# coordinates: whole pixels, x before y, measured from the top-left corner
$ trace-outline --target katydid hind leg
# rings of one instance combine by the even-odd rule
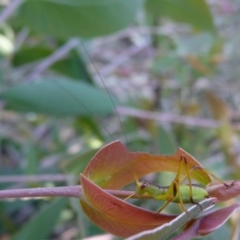
[[[194,201],[193,186],[192,182],[191,175],[190,175],[192,171],[193,171],[199,167],[200,169],[200,166],[197,166],[190,169],[189,163],[186,157],[187,156],[182,155],[181,157],[184,162],[186,171],[186,175],[182,178],[180,184],[187,178],[188,179],[189,191],[189,198],[191,199],[189,199],[192,204],[195,204],[200,206],[201,207],[197,201]],[[206,170],[203,168],[202,168],[202,169]]]
[[[228,184],[226,183],[214,174],[208,170],[207,170],[204,168],[200,166],[195,166],[189,171],[191,172],[197,169],[199,169],[203,171],[209,175],[214,179],[221,183],[227,188],[229,188],[233,186],[235,182],[234,180],[231,184]]]
[[[185,155],[181,155],[179,168],[175,179],[174,181],[176,182],[176,186],[179,198],[180,204],[182,209],[184,209],[183,204],[180,188],[179,187],[182,182],[187,178],[188,180],[190,196],[190,200],[194,205],[195,203],[193,199],[192,182],[190,174],[190,169],[188,161]],[[183,164],[184,165],[186,173],[186,174],[182,179],[181,177],[183,168]],[[184,210],[185,212],[187,211],[185,210]]]
[[[193,193],[192,186],[192,182],[190,174],[190,169],[188,161],[186,157],[187,156],[182,155],[181,158],[182,156],[185,165],[187,177],[188,179],[189,188],[190,192],[190,199],[193,204],[195,204],[194,200],[193,199]]]

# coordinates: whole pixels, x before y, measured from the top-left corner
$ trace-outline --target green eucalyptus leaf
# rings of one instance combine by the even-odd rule
[[[80,115],[84,116],[101,115],[109,114],[113,112],[114,107],[107,93],[96,88],[84,82],[74,81],[64,78],[46,78],[32,83],[25,83],[17,85],[1,93],[0,98],[4,100],[6,104],[6,108],[17,111],[24,112],[33,112],[60,115]],[[115,106],[117,104],[117,100],[112,97]]]
[[[67,198],[57,198],[57,199],[53,201],[46,206],[41,209],[34,217],[29,220],[25,225],[15,236],[10,239],[12,240],[16,240],[31,239],[38,240],[49,239],[47,238],[58,220],[61,212],[64,208],[65,207],[67,202]]]
[[[56,37],[65,38],[76,36],[87,37],[94,37],[109,34],[127,27],[131,23],[132,23],[137,13],[141,8],[143,4],[143,0],[88,0],[47,0],[28,0],[23,3],[19,11],[21,19],[28,25],[34,29],[41,31],[42,33],[52,35]]]
[[[147,0],[146,4],[146,8],[149,13],[154,16],[166,17],[171,19],[175,21],[189,24],[195,28],[201,30],[210,31],[214,31],[214,28],[212,16],[207,4],[204,0],[196,0],[198,1],[190,0],[160,0],[162,1],[156,0]]]

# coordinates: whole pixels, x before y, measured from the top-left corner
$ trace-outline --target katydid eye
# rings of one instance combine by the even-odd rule
[[[143,182],[141,186],[141,189],[143,189],[147,187],[148,185],[148,183],[147,182]]]

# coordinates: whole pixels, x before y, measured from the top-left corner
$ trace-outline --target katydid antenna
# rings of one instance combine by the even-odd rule
[[[123,124],[120,118],[120,116],[114,103],[113,98],[112,98],[110,93],[105,83],[102,78],[100,73],[90,56],[87,50],[82,41],[80,41],[80,43],[82,46],[87,56],[95,70],[97,74],[97,75],[102,83],[105,89],[114,108],[115,114],[116,114],[118,119],[126,141],[127,144],[128,142],[127,137],[124,129]]]

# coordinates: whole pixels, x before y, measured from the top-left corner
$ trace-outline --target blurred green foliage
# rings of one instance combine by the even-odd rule
[[[40,1],[26,0],[17,9],[11,8],[15,1],[11,1],[1,7],[0,20],[7,8],[11,14],[0,26],[0,104],[1,108],[0,121],[0,189],[48,186],[56,186],[79,183],[79,175],[98,148],[112,140],[120,139],[132,151],[148,151],[152,153],[173,154],[178,147],[182,147],[208,168],[222,178],[237,178],[239,169],[237,145],[239,141],[238,133],[231,123],[239,123],[239,55],[237,51],[239,43],[238,26],[240,3],[236,1],[211,1],[173,0],[158,1],[154,0],[81,0],[77,1],[71,0]],[[103,232],[85,219],[75,200],[64,199],[23,201],[0,201],[0,240],[9,237],[15,240],[26,239],[78,239]],[[128,116],[120,111],[120,119],[116,113],[116,106],[122,106],[162,113],[169,114],[165,121],[157,121]],[[227,224],[205,239],[222,239],[222,232],[227,233],[231,230]],[[169,184],[170,175],[159,175],[156,180],[161,185]],[[213,120],[220,121],[223,127],[206,126],[204,120]],[[4,182],[3,176],[19,176],[19,181]],[[36,181],[20,181],[29,174],[36,174]],[[44,182],[38,181],[38,175],[49,174],[49,179]],[[193,126],[185,119],[181,120],[180,115],[193,117]],[[158,209],[159,203],[155,201],[152,205],[143,203],[154,210]],[[55,178],[59,174],[63,174],[64,178],[60,181]],[[208,89],[208,98],[204,91]],[[174,205],[169,211],[175,211]]]

